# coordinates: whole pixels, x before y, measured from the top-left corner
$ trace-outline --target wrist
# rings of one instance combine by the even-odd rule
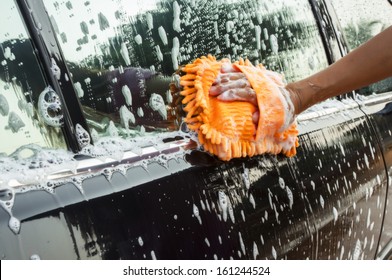
[[[296,87],[293,83],[288,83],[285,88],[287,91],[290,99],[293,105],[294,109],[294,115],[296,115],[300,114],[303,110],[302,100],[301,98],[300,89]]]
[[[279,87],[280,92],[283,98],[282,100],[283,104],[284,112],[284,124],[283,122],[281,129],[280,127],[280,132],[281,132],[285,130],[294,122],[296,117],[295,108],[290,92],[285,88],[283,87]]]

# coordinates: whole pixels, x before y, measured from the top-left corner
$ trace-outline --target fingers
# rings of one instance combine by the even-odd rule
[[[246,101],[251,103],[257,106],[257,100],[255,91],[251,88],[238,88],[234,89],[230,89],[225,91],[220,94],[217,98],[222,101]]]
[[[211,86],[209,93],[212,96],[216,96],[220,94],[221,94],[221,90],[220,86]]]
[[[236,80],[232,80],[225,82],[221,82],[217,83],[210,88],[210,95],[215,96],[219,95],[227,91],[232,90],[247,89],[252,90],[249,81],[246,79],[238,79]]]
[[[257,125],[259,120],[260,115],[259,111],[255,111],[257,112],[254,112],[252,116],[252,120],[255,125]]]
[[[212,85],[209,92],[210,96],[217,96],[218,99],[224,101],[246,101],[255,104],[257,107],[257,102],[256,95],[249,82],[245,74],[240,71],[234,67],[232,63],[222,63],[221,71]]]
[[[221,68],[221,72],[224,73],[241,72],[238,69],[234,68],[233,64],[232,64],[228,62],[224,63],[223,63]]]
[[[246,76],[242,72],[238,72],[236,73],[219,73],[213,84],[213,85],[223,83],[228,83],[228,82],[242,79],[246,80]]]

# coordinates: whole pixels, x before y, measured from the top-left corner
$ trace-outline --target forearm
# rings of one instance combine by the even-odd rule
[[[392,75],[392,27],[390,27],[379,34],[347,55],[325,69],[305,79],[288,84],[286,87],[289,91],[295,107],[295,113],[298,114],[314,104],[332,97],[357,89],[388,77]]]

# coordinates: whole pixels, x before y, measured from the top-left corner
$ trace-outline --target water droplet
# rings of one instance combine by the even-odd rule
[[[121,46],[120,53],[125,62],[125,63],[128,67],[131,63],[129,55],[129,52],[127,47],[125,43],[123,43],[125,42],[121,43]]]
[[[119,114],[120,112],[121,125],[124,127],[128,134],[130,133],[129,129],[129,125],[132,124],[134,124],[136,121],[135,117],[132,112],[131,113],[125,105],[124,105],[120,107]]]
[[[180,18],[180,14],[181,12],[179,4],[178,5],[177,1],[174,1],[173,4],[173,30],[178,31],[176,32],[181,32],[181,28],[180,25],[181,23]]]
[[[222,191],[219,191],[218,194],[219,204],[222,211],[222,216],[224,221],[227,221],[227,218],[228,202],[226,194]]]
[[[285,189],[285,183],[283,178],[279,177],[279,186],[283,189]]]
[[[368,169],[369,169],[370,166],[369,161],[369,160],[366,154],[364,154],[364,157],[365,163]]]
[[[242,237],[241,232],[239,232],[239,240],[241,248],[241,250],[243,254],[244,256],[246,252],[246,250]]]
[[[164,45],[168,45],[168,41],[165,29],[161,26],[158,29],[158,33],[160,37],[162,42]]]
[[[6,128],[12,129],[10,130],[14,133],[17,133],[21,128],[25,126],[25,123],[24,123],[19,115],[12,111],[13,112],[10,112],[8,120],[8,127]]]
[[[157,57],[160,62],[163,61],[163,55],[159,46],[155,46],[155,49]]]
[[[45,90],[41,92],[38,102],[38,111],[40,115],[43,119],[46,124],[50,126],[56,127],[60,127],[63,122],[63,118],[61,102],[59,97],[55,91],[49,86]]]
[[[256,27],[255,25],[255,32],[256,44],[257,50],[260,50],[261,48],[261,27],[257,25]]]
[[[368,229],[370,225],[371,220],[370,222],[371,214],[371,207],[370,209],[369,207],[368,212],[366,226]]]
[[[149,30],[152,30],[153,28],[153,18],[151,14],[152,13],[147,13],[146,15],[147,25]]]
[[[321,207],[324,208],[324,200],[322,196],[323,195],[320,195],[320,199],[319,197]]]
[[[9,106],[8,102],[6,98],[3,94],[0,94],[0,114],[3,116],[7,116],[9,112]]]
[[[340,145],[341,152],[343,156],[344,158],[345,156],[345,151],[340,141],[339,143],[339,147]]]
[[[250,188],[249,170],[249,169],[244,167],[244,172],[242,174],[243,181],[247,190],[248,189]]]
[[[194,215],[198,220],[201,226],[202,222],[199,211],[198,207],[194,204],[193,205],[193,213]]]
[[[252,194],[249,195],[249,200],[255,210],[256,206],[255,200]]]
[[[137,34],[134,38],[136,43],[139,45],[143,44],[142,43],[142,38],[140,34]]]
[[[152,250],[151,252],[151,256],[153,260],[157,260],[156,256],[154,251]]]
[[[289,201],[289,205],[290,209],[292,209],[293,203],[293,195],[291,190],[287,185],[286,187],[286,191]]]
[[[126,103],[128,106],[132,106],[132,95],[130,90],[128,86],[126,85],[125,84],[122,88],[122,93],[125,99]]]
[[[82,148],[83,148],[89,145],[90,145],[91,141],[90,135],[89,134],[80,124],[76,124],[75,128],[75,132],[78,143],[81,149]]]
[[[362,248],[361,243],[358,238],[357,240],[355,246],[353,250],[352,257],[353,260],[359,260],[360,256],[362,252]]]
[[[259,255],[259,253],[257,245],[254,241],[253,244],[253,256],[254,260],[256,260],[258,255]]]
[[[205,238],[205,243],[206,243],[208,247],[210,247],[210,243],[208,239],[209,238]]]
[[[158,112],[162,117],[165,121],[167,118],[167,112],[165,104],[163,99],[162,96],[155,93],[152,93],[152,94],[149,101],[149,105],[153,110]]]
[[[139,117],[143,117],[144,116],[144,112],[142,108],[140,106],[137,110],[137,114]]]
[[[143,241],[142,237],[138,237],[138,242],[139,246],[143,247],[142,246],[144,245],[144,241]]]
[[[17,234],[21,231],[20,230],[21,225],[19,220],[13,216],[11,216],[9,220],[9,226],[12,231],[16,234]]]
[[[269,39],[270,41],[271,49],[274,54],[278,54],[278,49],[279,49],[278,45],[278,41],[277,37],[273,34],[271,34]]]
[[[41,260],[40,256],[38,254],[34,254],[30,256],[30,260]]]
[[[272,248],[272,255],[275,260],[277,259],[277,253],[273,245]]]
[[[236,223],[235,222],[234,210],[230,202],[228,204],[228,208],[229,216],[232,222],[232,223]]]
[[[334,206],[333,209],[334,222],[336,222],[338,218],[338,212],[336,208]]]

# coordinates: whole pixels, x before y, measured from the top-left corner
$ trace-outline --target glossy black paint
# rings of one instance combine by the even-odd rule
[[[391,233],[392,225],[391,221],[392,209],[391,199],[392,197],[392,193],[390,185],[392,170],[391,166],[392,162],[391,154],[392,144],[392,132],[390,128],[391,118],[391,112],[390,110],[391,106],[390,93],[386,93],[378,102],[370,103],[363,103],[360,108],[368,115],[371,123],[376,131],[376,134],[379,139],[383,154],[388,176],[387,178],[388,182],[388,186],[385,191],[386,192],[385,199],[385,211],[383,215],[384,222],[381,236],[380,237],[379,253],[385,254],[385,257],[391,259],[392,256],[390,247],[392,243],[392,237]],[[387,245],[390,249],[384,250],[384,249]]]
[[[37,191],[18,195],[13,214],[22,221],[21,233],[15,236],[3,223],[2,234],[17,249],[6,258],[24,258],[37,253],[42,259],[51,258],[54,253],[56,258],[149,259],[199,259],[228,258],[241,259],[265,258],[310,259],[361,258],[370,259],[375,258],[378,238],[381,230],[384,201],[376,202],[385,196],[386,177],[380,149],[375,145],[372,153],[363,142],[362,136],[370,141],[374,133],[366,118],[362,116],[348,122],[343,122],[333,127],[319,128],[300,135],[301,146],[296,157],[289,158],[264,155],[244,160],[234,160],[228,163],[213,162],[210,166],[192,166],[181,159],[177,162],[171,159],[167,168],[153,162],[146,170],[140,167],[129,168],[125,177],[118,172],[109,180],[103,175],[84,180],[82,194],[71,184],[58,187],[55,194]],[[29,244],[29,236],[45,236],[44,240],[54,247],[44,251],[42,243]],[[196,152],[188,156],[189,161],[196,163],[201,159],[206,162],[205,154]],[[63,234],[51,234],[51,227],[62,227]],[[222,194],[226,195],[227,213],[222,202]],[[6,221],[7,213],[2,213],[1,221]],[[359,239],[364,249],[356,248]],[[41,223],[45,225],[38,228],[34,225]]]

